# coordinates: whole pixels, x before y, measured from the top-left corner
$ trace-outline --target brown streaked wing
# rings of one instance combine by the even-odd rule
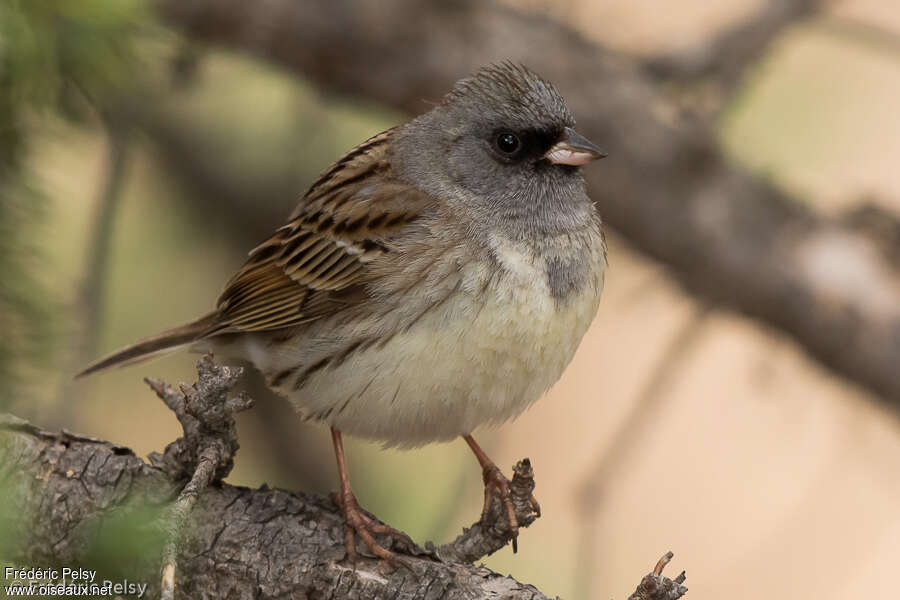
[[[348,153],[324,173],[312,186],[285,226],[251,252],[245,265],[229,282],[219,299],[218,310],[224,331],[261,331],[296,325],[331,313],[365,299],[360,286],[366,282],[368,262],[389,250],[391,239],[416,219],[430,202],[425,194],[394,179],[388,159],[387,148],[392,132],[388,130],[368,140]]]

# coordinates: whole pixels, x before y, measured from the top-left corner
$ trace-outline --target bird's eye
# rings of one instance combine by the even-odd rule
[[[498,134],[495,140],[496,148],[506,155],[511,155],[518,151],[521,145],[519,138],[515,134],[507,132]]]

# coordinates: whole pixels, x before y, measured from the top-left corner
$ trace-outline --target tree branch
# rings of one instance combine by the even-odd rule
[[[727,306],[791,334],[819,361],[900,407],[900,381],[895,372],[900,360],[900,274],[866,236],[822,215],[734,165],[720,151],[714,132],[706,121],[681,111],[639,64],[607,51],[557,22],[491,1],[461,0],[445,3],[422,3],[411,0],[386,0],[380,3],[272,0],[260,5],[231,0],[157,0],[160,15],[193,38],[241,48],[307,76],[332,89],[363,96],[416,114],[426,108],[422,99],[437,99],[460,77],[488,62],[505,59],[525,62],[557,84],[580,120],[579,129],[612,152],[602,164],[585,171],[590,191],[605,219],[644,253],[668,265],[686,289],[713,303]]]
[[[752,17],[710,38],[700,40],[686,51],[652,58],[644,64],[651,77],[681,85],[701,80],[714,81],[723,96],[727,96],[739,86],[746,70],[757,62],[786,27],[816,14],[827,4],[827,0],[770,0]]]
[[[451,543],[408,560],[411,569],[389,572],[378,559],[361,557],[356,565],[346,563],[342,515],[333,502],[322,497],[267,488],[253,490],[216,482],[229,472],[237,445],[232,413],[250,406],[247,397],[227,398],[241,371],[215,365],[208,355],[198,365],[199,382],[180,391],[155,379],[148,382],[181,421],[186,434],[168,446],[164,455],[153,454],[150,465],[122,446],[66,432],[49,434],[11,415],[0,414],[0,526],[5,534],[0,556],[31,566],[105,565],[110,559],[97,557],[98,538],[117,521],[132,520],[126,534],[115,536],[110,552],[121,562],[128,540],[140,540],[138,554],[128,559],[120,577],[149,584],[150,598],[168,590],[170,597],[198,599],[233,597],[275,598],[303,596],[354,598],[386,597],[409,598],[546,598],[534,588],[470,563],[508,544],[511,538],[498,500],[487,528],[476,523]],[[525,460],[517,465],[511,488],[520,525],[526,527],[535,519],[528,499],[535,484],[530,466]],[[683,588],[677,584],[657,585],[660,594],[644,597],[656,600],[678,598],[670,593]],[[165,539],[152,543],[160,528],[166,530]],[[162,589],[158,573],[163,562]]]
[[[170,508],[167,523],[167,538],[162,557],[161,600],[173,600],[175,591],[175,576],[178,552],[191,510],[199,497],[212,482],[224,479],[232,469],[234,456],[238,448],[235,413],[249,409],[253,403],[244,393],[232,398],[226,397],[243,373],[241,368],[217,367],[208,353],[198,362],[198,383],[190,388],[183,386],[180,392],[161,380],[149,378],[144,380],[175,414],[183,428],[184,436],[168,446],[164,455],[154,454],[150,456],[151,463],[164,469],[174,478],[185,476],[190,478]]]

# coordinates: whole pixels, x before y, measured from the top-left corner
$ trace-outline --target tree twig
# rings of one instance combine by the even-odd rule
[[[681,597],[687,592],[687,588],[682,585],[686,578],[684,570],[673,580],[662,576],[662,571],[675,555],[670,551],[660,558],[652,572],[644,577],[634,593],[627,600],[676,600]]]
[[[452,542],[436,548],[436,555],[443,560],[458,562],[473,563],[483,557],[489,555],[506,546],[511,538],[504,508],[498,498],[492,506],[489,517],[490,527],[484,527],[478,524],[466,529]],[[513,471],[513,477],[510,482],[510,493],[519,527],[527,527],[538,517],[530,500],[535,487],[534,474],[530,461],[526,458],[515,465]]]
[[[140,537],[153,524],[144,518],[146,507],[168,507],[173,496],[176,506],[161,513],[169,531],[160,549],[148,544],[128,563],[127,578],[148,583],[150,596],[159,595],[168,584],[177,562],[178,584],[170,586],[174,598],[207,599],[227,597],[338,597],[350,599],[377,597],[419,598],[425,596],[452,599],[491,597],[544,599],[536,589],[468,563],[509,543],[508,527],[492,522],[484,530],[476,523],[453,542],[425,556],[411,558],[412,573],[402,569],[388,573],[377,559],[360,557],[355,565],[346,563],[342,513],[328,498],[267,488],[252,490],[218,482],[230,470],[237,443],[232,414],[248,405],[246,398],[225,399],[238,371],[214,365],[208,356],[198,364],[198,383],[178,390],[154,379],[149,384],[176,414],[186,434],[168,446],[163,455],[151,455],[151,465],[120,446],[66,432],[48,433],[10,415],[0,415],[0,525],[8,540],[15,540],[11,558],[27,564],[89,565],[97,535],[122,515],[135,517],[139,530],[128,538]],[[521,527],[535,519],[528,501],[535,482],[529,463],[520,462],[511,486]],[[160,558],[165,564],[166,582],[160,586]],[[503,520],[503,512],[495,509],[490,518]]]
[[[189,388],[183,386],[181,392],[159,379],[148,378],[144,380],[175,414],[182,426],[185,435],[167,447],[164,456],[155,453],[150,456],[151,463],[166,470],[175,480],[186,475],[190,478],[169,510],[163,525],[168,534],[162,557],[161,600],[174,600],[176,580],[177,553],[191,510],[199,497],[213,481],[224,479],[232,469],[234,456],[239,447],[234,414],[250,408],[253,403],[244,393],[232,398],[228,396],[242,374],[242,368],[218,367],[209,353],[198,361],[198,382]]]

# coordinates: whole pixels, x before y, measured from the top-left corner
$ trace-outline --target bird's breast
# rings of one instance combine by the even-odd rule
[[[601,238],[589,237],[574,248],[539,250],[498,239],[492,242],[493,260],[471,261],[461,268],[453,293],[382,343],[370,345],[349,355],[338,364],[315,372],[300,389],[286,392],[300,412],[349,433],[399,446],[415,446],[434,441],[445,441],[470,432],[480,425],[496,425],[518,415],[556,382],[572,358],[596,312],[603,283],[605,252]],[[564,286],[555,286],[561,275],[547,265],[568,265]]]

